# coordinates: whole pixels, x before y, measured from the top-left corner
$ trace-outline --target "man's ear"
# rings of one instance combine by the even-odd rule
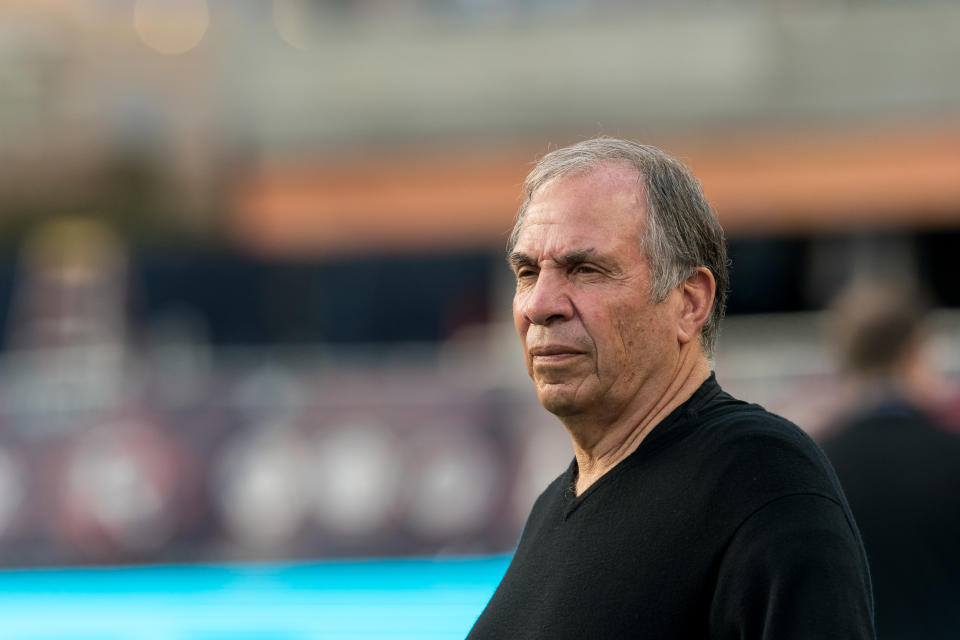
[[[680,286],[682,304],[681,313],[678,323],[678,340],[683,344],[697,338],[701,328],[708,318],[710,314],[715,296],[716,288],[715,280],[711,272],[705,267],[697,267],[692,273]]]

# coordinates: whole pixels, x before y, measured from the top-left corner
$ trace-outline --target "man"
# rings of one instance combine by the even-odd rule
[[[831,310],[832,332],[839,360],[856,389],[856,403],[839,421],[822,445],[838,473],[861,530],[870,561],[877,606],[876,629],[883,640],[955,640],[960,637],[960,452],[960,438],[942,429],[930,415],[945,390],[927,353],[926,305],[915,293],[915,288],[899,282],[856,282],[842,292]]]
[[[775,639],[872,638],[872,606],[868,570],[857,530],[828,462],[807,436],[787,421],[724,394],[711,373],[709,361],[723,309],[727,279],[724,237],[694,177],[678,162],[655,148],[603,137],[552,152],[539,161],[526,180],[525,195],[507,251],[516,277],[514,321],[540,402],[561,420],[571,437],[576,458],[536,501],[506,575],[470,633],[469,639],[702,638]]]

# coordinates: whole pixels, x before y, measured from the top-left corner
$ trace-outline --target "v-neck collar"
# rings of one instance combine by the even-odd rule
[[[572,460],[563,478],[564,488],[562,503],[563,519],[567,519],[579,506],[629,468],[641,463],[659,451],[675,443],[689,435],[698,425],[695,417],[699,410],[722,391],[716,380],[715,371],[709,376],[685,402],[674,409],[670,414],[654,427],[633,452],[598,479],[579,496],[575,495],[575,483],[578,469],[576,458]]]

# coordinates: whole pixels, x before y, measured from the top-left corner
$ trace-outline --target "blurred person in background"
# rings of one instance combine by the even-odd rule
[[[559,418],[571,436],[575,457],[569,467],[537,498],[505,577],[471,630],[470,639],[581,638],[874,638],[872,601],[866,557],[849,508],[826,458],[806,434],[788,421],[727,395],[719,386],[710,364],[728,284],[724,234],[693,175],[680,163],[657,149],[628,141],[600,137],[545,155],[526,178],[525,195],[507,250],[516,278],[513,317],[541,405]]]
[[[960,639],[960,439],[944,430],[932,417],[943,386],[929,358],[925,324],[927,303],[910,287],[902,283],[864,282],[853,284],[841,293],[832,307],[832,336],[840,362],[856,388],[856,406],[849,410],[830,431],[822,445],[834,465],[860,527],[870,563],[875,591],[878,635],[886,640]]]

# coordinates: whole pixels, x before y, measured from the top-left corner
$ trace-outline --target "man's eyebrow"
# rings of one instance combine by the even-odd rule
[[[535,260],[525,253],[514,251],[509,254],[508,259],[509,264],[515,269],[524,266],[535,266],[536,264]]]
[[[554,259],[559,265],[567,267],[571,265],[579,264],[595,258],[596,252],[594,248],[586,248],[567,253]],[[525,266],[536,266],[536,260],[524,253],[520,252],[511,252],[508,257],[508,261],[512,267],[517,268]]]
[[[594,248],[586,248],[567,253],[562,256],[557,257],[555,261],[562,266],[569,266],[582,263],[594,258],[596,253]]]

